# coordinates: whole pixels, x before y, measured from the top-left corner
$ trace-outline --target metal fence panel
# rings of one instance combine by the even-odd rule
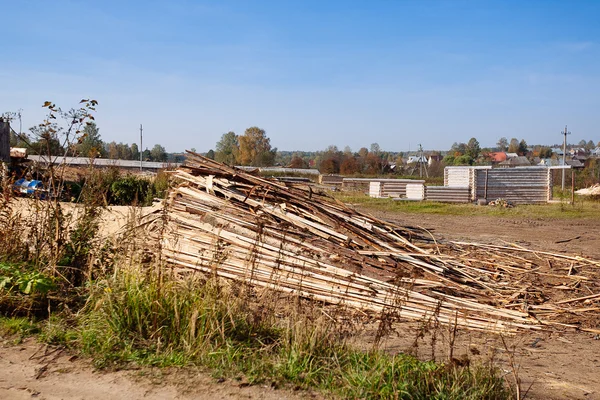
[[[425,200],[441,202],[460,203],[470,203],[471,191],[469,186],[458,187],[440,186],[425,186]]]
[[[551,173],[548,168],[540,167],[480,170],[476,171],[475,183],[476,185],[476,198],[491,201],[500,198],[507,200],[515,204],[537,204],[546,203],[551,197],[551,183],[550,181]]]

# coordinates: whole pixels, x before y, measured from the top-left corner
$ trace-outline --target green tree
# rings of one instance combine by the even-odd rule
[[[519,142],[518,151],[519,155],[527,155],[528,151],[528,149],[527,151],[528,146],[525,140],[523,139]]]
[[[264,166],[268,166],[272,165],[276,155],[276,149],[271,149],[270,140],[266,135],[264,130],[257,127],[247,128],[244,134],[238,138],[239,144],[239,161],[241,165]]]
[[[457,157],[465,154],[467,146],[465,143],[460,143],[454,142],[450,150],[450,153],[452,153],[452,155],[457,156]]]
[[[152,160],[158,162],[166,162],[167,160],[167,155],[166,151],[164,147],[158,144],[156,144],[152,149],[150,152]]]
[[[595,148],[594,142],[591,140],[590,140],[586,143],[585,148],[588,152],[589,151]]]
[[[454,165],[456,158],[453,154],[448,154],[443,158],[442,162],[446,165],[451,166],[449,165]]]
[[[466,146],[465,153],[465,155],[469,156],[470,158],[474,160],[478,157],[481,150],[480,145],[476,138],[472,137],[469,141]]]
[[[101,138],[99,133],[99,129],[94,122],[91,122],[84,127],[82,136],[80,137],[79,142],[76,147],[76,154],[85,157],[97,157],[106,155],[104,148],[104,144]]]
[[[211,149],[206,153],[206,157],[213,160],[215,159],[215,151],[212,149]]]
[[[498,150],[503,152],[507,151],[509,143],[506,137],[502,137],[498,140],[497,144]]]
[[[128,145],[121,142],[117,144],[117,148],[118,154],[119,159],[127,160],[131,160],[132,158],[131,150],[129,146]]]
[[[454,165],[471,165],[473,164],[473,160],[470,156],[466,155],[461,155],[463,156],[459,156],[454,159]]]
[[[140,156],[140,154],[138,146],[136,143],[132,143],[130,147],[131,157],[132,160],[139,160]]]
[[[214,155],[214,159],[219,162],[224,163],[230,165],[234,165],[238,163],[239,144],[238,137],[232,130],[229,133],[223,134],[220,141],[216,145],[216,150]]]
[[[552,156],[552,149],[549,147],[542,147],[539,152],[539,157],[542,158],[551,158]]]

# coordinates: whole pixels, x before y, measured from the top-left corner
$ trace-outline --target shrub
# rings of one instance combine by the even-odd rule
[[[139,203],[144,203],[147,197],[150,187],[150,183],[147,179],[141,178],[131,175],[114,181],[111,185],[111,193],[112,203],[118,205],[131,205]]]

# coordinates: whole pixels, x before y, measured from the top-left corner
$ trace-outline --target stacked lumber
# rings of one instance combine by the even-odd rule
[[[514,332],[519,329],[540,329],[546,325],[582,326],[549,318],[561,314],[565,307],[544,308],[522,283],[524,274],[543,276],[538,264],[571,264],[575,259],[560,255],[542,254],[511,246],[491,246],[454,242],[440,243],[423,228],[397,226],[355,210],[309,185],[269,180],[189,152],[186,163],[172,174],[178,183],[171,191],[165,207],[166,225],[160,229],[163,255],[170,265],[199,271],[261,287],[292,293],[326,302],[408,319],[431,320],[472,329],[500,332]],[[578,271],[588,268],[590,273],[596,273],[600,264],[577,257]],[[541,319],[535,314],[536,306],[549,319]]]

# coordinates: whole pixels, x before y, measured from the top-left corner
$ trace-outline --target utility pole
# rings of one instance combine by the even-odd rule
[[[565,177],[566,157],[566,153],[567,135],[571,134],[572,133],[567,131],[567,125],[565,125],[565,127],[564,132],[560,133],[564,135],[563,152],[563,160],[562,179],[561,190],[564,191],[565,187]]]
[[[21,140],[22,136],[22,109],[19,109],[17,114],[19,119],[19,140]]]
[[[423,166],[422,164],[423,152],[421,144],[419,144],[419,154],[418,152],[419,160],[418,158],[419,166],[420,176],[422,179],[422,174]]]
[[[143,128],[141,123],[140,125],[140,172],[142,171],[143,159]],[[563,181],[564,179],[564,174],[563,176]]]

